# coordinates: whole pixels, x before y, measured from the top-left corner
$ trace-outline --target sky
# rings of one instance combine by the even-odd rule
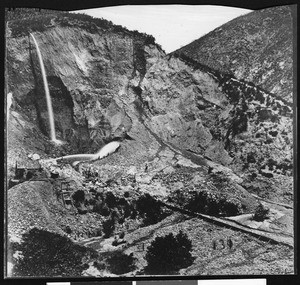
[[[164,50],[168,53],[173,51],[197,39],[225,23],[241,15],[251,12],[251,10],[224,6],[200,5],[127,5],[123,6],[119,6],[99,8],[75,11],[74,12],[84,13],[99,18],[103,18],[111,21],[115,24],[124,26],[130,30],[137,30],[140,32],[149,34],[154,36],[157,43],[161,45]]]

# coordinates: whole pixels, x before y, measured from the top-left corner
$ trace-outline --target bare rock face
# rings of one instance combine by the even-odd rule
[[[196,77],[198,74],[194,76],[189,67],[183,64],[179,61],[175,59],[168,60],[164,59],[153,65],[147,72],[141,85],[143,101],[148,108],[145,108],[150,117],[147,121],[153,130],[163,139],[185,149],[189,148],[200,153],[202,148],[205,148],[211,139],[211,135],[203,126],[201,121],[197,116],[197,108],[195,104],[195,100],[200,91],[195,87],[199,84]],[[204,78],[201,82],[205,82]]]
[[[131,53],[132,39],[128,38],[120,39],[116,37],[101,37],[101,33],[97,35],[86,33],[77,29],[73,30],[57,27],[40,34],[35,34],[42,53],[48,79],[53,105],[56,129],[60,139],[70,142],[73,148],[83,151],[87,151],[94,147],[99,147],[104,140],[116,136],[120,136],[131,128],[130,120],[122,108],[112,99],[120,90],[133,70],[133,61]],[[28,115],[37,123],[46,136],[48,132],[48,116],[39,67],[34,48],[27,37],[17,38],[18,44],[14,39],[8,43],[8,50],[12,53],[18,53],[18,58],[26,68],[22,69],[22,67],[16,63],[14,68],[7,70],[13,82],[11,88],[18,103],[28,111]],[[21,69],[22,77],[15,78],[16,69]],[[17,80],[19,86],[15,86]]]
[[[15,238],[29,231],[32,227],[67,236],[75,241],[100,236],[109,219],[115,224],[110,234],[126,233],[124,240],[134,244],[142,239],[150,243],[154,232],[177,230],[182,227],[194,236],[193,246],[208,259],[207,266],[224,264],[224,273],[232,274],[232,264],[228,262],[228,255],[211,261],[211,250],[207,245],[205,253],[199,237],[205,232],[205,240],[227,236],[229,230],[208,222],[195,223],[195,219],[180,218],[178,223],[176,214],[164,219],[173,211],[190,211],[216,217],[235,217],[236,221],[251,218],[262,198],[273,207],[292,207],[276,203],[293,204],[293,112],[290,95],[290,45],[285,37],[281,46],[272,43],[272,35],[255,28],[248,36],[252,52],[246,53],[251,61],[231,51],[231,35],[234,50],[244,50],[248,45],[240,35],[248,25],[243,16],[235,37],[223,26],[199,43],[200,51],[205,46],[201,63],[192,56],[174,54],[166,55],[150,36],[130,31],[103,20],[65,13],[51,13],[42,18],[8,21],[7,56],[7,92],[12,95],[7,125],[7,178],[14,177],[16,161],[19,167],[43,169],[43,179],[26,181],[14,186],[11,182],[8,191],[8,230],[10,237]],[[56,135],[63,143],[57,145],[49,139],[48,112],[36,50],[28,35],[29,30],[33,33],[40,47],[46,69],[54,115]],[[117,152],[94,161],[79,161],[71,165],[56,158],[66,155],[97,153],[105,144],[117,140]],[[146,213],[138,213],[135,203],[145,195],[159,208],[152,210],[161,214],[154,224],[141,228]],[[285,9],[270,10],[251,14],[255,20],[258,13],[269,32],[273,14],[282,14],[283,27],[290,23]],[[65,207],[61,193],[63,179],[70,182],[74,207]],[[268,42],[267,56],[260,70],[254,58],[261,45],[255,43],[262,35],[263,46]],[[93,246],[105,246],[113,251],[121,249],[112,245],[113,237],[106,238],[106,232],[104,238],[86,243]],[[230,230],[234,236],[241,236],[241,244],[252,249],[253,243],[247,234]],[[277,64],[277,59],[285,62],[280,64],[284,82],[278,81],[279,75],[270,63]],[[188,272],[198,274],[210,271],[199,264],[200,271],[193,265]],[[223,28],[227,41],[222,49],[218,43]],[[283,217],[288,229],[292,227],[292,213]],[[248,80],[264,86],[266,91]],[[212,58],[218,58],[212,66]],[[264,49],[259,58],[263,60]],[[207,55],[211,50],[216,54]]]
[[[137,166],[136,172],[143,171],[147,161],[153,161],[157,158],[168,170],[176,164],[175,158],[168,158],[166,163],[159,154],[164,147],[181,152],[182,157],[187,157],[192,153],[199,155],[194,161],[204,156],[208,159],[229,167],[240,176],[255,175],[271,178],[277,175],[291,176],[292,158],[292,113],[291,104],[281,94],[272,94],[243,79],[244,73],[239,73],[238,78],[200,64],[186,56],[166,55],[157,45],[144,35],[118,29],[111,25],[90,27],[91,23],[69,17],[67,22],[59,16],[52,18],[52,24],[33,32],[41,50],[46,70],[53,107],[57,137],[66,143],[61,147],[54,147],[47,138],[49,134],[48,113],[44,95],[41,74],[35,48],[28,37],[15,22],[8,27],[11,36],[7,43],[8,59],[10,63],[7,68],[9,90],[13,95],[14,104],[12,108],[13,116],[10,122],[9,146],[8,151],[13,157],[8,166],[12,168],[17,157],[14,150],[14,145],[20,145],[20,132],[26,134],[28,138],[22,147],[22,151],[18,150],[21,159],[26,159],[28,153],[37,153],[42,157],[76,153],[96,153],[105,143],[117,138],[123,140],[119,153],[113,157],[98,163],[106,174],[126,172],[133,165]],[[31,136],[29,125],[36,131],[35,136]],[[282,21],[287,24],[287,16]],[[277,90],[275,85],[271,91]]]
[[[220,163],[224,165],[228,165],[232,162],[233,158],[229,156],[227,152],[224,148],[224,144],[220,142],[217,141],[209,145],[205,151],[205,156],[209,157],[211,160],[220,162]]]

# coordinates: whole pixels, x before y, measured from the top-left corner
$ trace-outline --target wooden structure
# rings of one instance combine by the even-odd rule
[[[54,180],[57,181],[58,184],[56,184],[58,188],[57,191],[58,189],[57,196],[58,194],[57,198],[61,198],[62,201],[64,206],[67,207],[67,205],[72,205],[70,206],[74,207],[73,201],[71,197],[74,191],[74,187],[72,187],[71,183],[75,181],[72,181],[74,180],[68,181],[64,178],[59,178]]]
[[[137,252],[141,252],[145,251],[145,244],[143,243],[141,243],[137,245],[137,249],[136,250]]]
[[[16,185],[25,181],[35,181],[44,180],[46,177],[40,164],[38,163],[32,164],[27,166],[19,167],[17,162],[16,160],[15,169],[15,174],[13,178],[9,179],[8,184],[8,188],[10,188]]]
[[[72,207],[74,206],[73,203],[71,196],[73,192],[73,191],[70,186],[70,181],[61,181],[60,188],[61,197],[64,205],[66,208],[66,205],[71,205]]]
[[[15,175],[14,179],[18,179],[29,180],[35,176],[42,172],[42,168],[38,162],[38,165],[33,165],[37,167],[18,167],[17,161],[16,160],[15,169]]]

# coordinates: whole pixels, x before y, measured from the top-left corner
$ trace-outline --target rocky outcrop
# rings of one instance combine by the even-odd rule
[[[279,93],[272,93],[242,78],[245,74],[240,73],[235,76],[200,63],[187,56],[174,54],[166,55],[151,37],[116,26],[104,20],[95,19],[82,15],[62,13],[49,13],[43,18],[36,15],[22,20],[9,20],[7,46],[7,91],[13,95],[7,127],[7,177],[13,178],[15,163],[26,168],[30,162],[39,164],[47,177],[33,179],[11,187],[7,192],[8,202],[8,231],[10,239],[30,234],[44,231],[67,236],[74,241],[82,241],[85,246],[101,247],[101,255],[108,247],[110,251],[127,249],[140,240],[142,227],[150,223],[148,239],[164,222],[171,230],[167,217],[171,212],[162,206],[172,202],[171,209],[211,215],[211,221],[219,221],[225,217],[247,214],[248,219],[254,213],[261,199],[272,200],[273,205],[293,204],[292,152],[293,146],[292,104]],[[29,31],[33,33],[39,44],[45,64],[53,107],[57,136],[63,143],[58,145],[50,141],[47,110],[36,52],[28,35]],[[215,225],[201,221],[200,236],[206,231],[209,242],[221,233]],[[60,180],[68,182],[73,193],[69,194],[68,201],[73,201],[72,208],[63,203]],[[96,153],[100,155],[99,160],[71,164],[74,159],[94,158]],[[106,276],[108,271],[98,262],[91,264],[88,271],[96,267]],[[283,218],[289,223],[287,228],[292,229],[292,211]],[[121,245],[109,235],[124,235]],[[266,71],[264,84],[276,80]],[[205,244],[206,251],[205,256],[211,256],[212,250]],[[194,219],[183,217],[182,224],[187,224]],[[130,245],[126,242],[131,234],[135,237]],[[272,91],[282,88],[285,85],[275,85]],[[195,251],[203,253],[203,244]],[[220,237],[229,233],[227,227]],[[224,265],[231,272],[231,265]],[[102,149],[104,145],[114,148]],[[209,257],[208,267],[212,262]]]
[[[9,148],[8,153],[13,155],[8,161],[10,168],[15,162],[13,142],[20,141],[18,133],[23,131],[29,134],[30,128],[25,127],[30,124],[39,133],[34,137],[28,136],[27,142],[22,145],[24,154],[20,158],[25,159],[29,151],[38,153],[42,158],[78,153],[95,153],[106,143],[115,138],[123,140],[119,152],[94,164],[101,169],[102,176],[113,177],[117,174],[122,175],[128,171],[138,175],[139,179],[150,182],[155,173],[161,170],[172,172],[178,161],[183,165],[205,165],[203,157],[228,167],[241,176],[262,176],[268,179],[291,177],[292,167],[292,105],[279,94],[274,94],[258,87],[252,83],[201,64],[186,56],[167,55],[147,36],[124,30],[107,23],[90,22],[76,15],[61,15],[49,16],[52,24],[37,28],[32,25],[32,30],[40,46],[46,68],[54,110],[55,124],[58,138],[67,143],[59,147],[52,144],[47,140],[48,133],[47,112],[35,50],[29,38],[16,22],[7,23],[11,37],[7,41],[8,68],[8,91],[12,92],[15,103],[11,109],[14,115],[10,123]],[[145,169],[154,162],[156,170],[150,175],[145,173]],[[35,145],[41,145],[39,152],[35,149]],[[164,156],[165,149],[172,154]],[[16,122],[21,121],[22,128]]]

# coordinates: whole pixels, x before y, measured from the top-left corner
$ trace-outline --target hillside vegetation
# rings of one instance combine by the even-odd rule
[[[281,28],[291,25],[289,7],[277,7],[251,13],[226,24],[191,45],[196,45],[191,52],[178,51],[167,56],[152,36],[123,28],[103,19],[97,19],[86,15],[55,11],[23,10],[7,11],[7,46],[6,71],[7,89],[12,95],[12,102],[7,119],[7,184],[8,252],[9,276],[83,276],[106,277],[166,274],[194,275],[235,274],[280,274],[293,273],[293,201],[293,107],[289,93],[292,89],[291,74],[291,29],[284,36]],[[49,140],[50,130],[47,105],[37,50],[29,33],[34,35],[43,58],[52,102],[56,136],[62,143]],[[95,161],[77,159],[91,157],[112,141],[118,141],[118,149]],[[203,56],[197,57],[198,44]],[[281,72],[271,66],[282,65]],[[270,32],[280,27],[278,34]],[[246,36],[250,43],[243,43]],[[276,17],[276,25],[271,23]]]
[[[253,82],[255,84],[262,87],[270,92],[274,93],[291,102],[292,98],[293,66],[293,16],[294,6],[279,6],[252,12],[237,18],[225,24],[202,37],[183,47],[172,53],[178,54],[182,53],[202,64],[226,73],[230,73],[234,75],[238,78]]]

